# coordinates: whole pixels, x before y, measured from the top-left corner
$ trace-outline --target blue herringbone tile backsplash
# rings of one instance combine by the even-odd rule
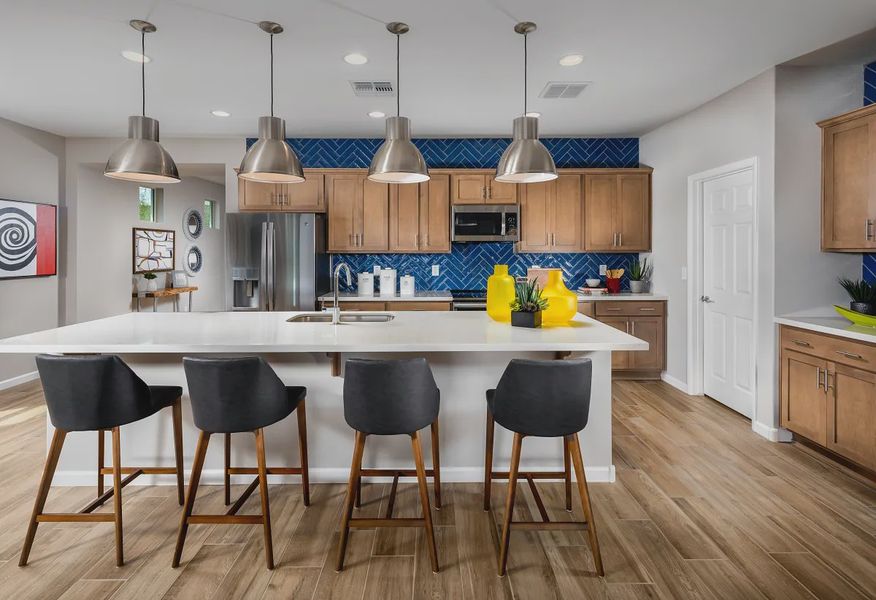
[[[863,255],[863,279],[873,284],[876,284],[876,254],[870,253]]]
[[[876,103],[876,61],[864,66],[864,106]],[[876,254],[864,254],[862,268],[863,276],[864,280],[876,284]]]
[[[340,261],[346,262],[355,273],[373,271],[374,266],[397,269],[399,275],[414,275],[417,290],[478,289],[485,289],[487,279],[492,272],[494,264],[508,264],[512,275],[525,275],[528,267],[533,266],[562,268],[567,286],[571,289],[582,286],[587,277],[598,277],[599,265],[604,264],[611,268],[627,268],[636,254],[562,253],[552,254],[514,254],[514,243],[453,243],[451,254],[339,254],[333,256],[333,265]],[[439,265],[440,275],[434,277],[430,274],[432,265]],[[628,287],[625,276],[622,285]]]

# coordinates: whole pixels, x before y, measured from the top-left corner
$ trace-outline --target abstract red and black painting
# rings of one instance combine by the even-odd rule
[[[26,277],[57,275],[57,227],[56,206],[52,205],[0,199],[0,279]]]

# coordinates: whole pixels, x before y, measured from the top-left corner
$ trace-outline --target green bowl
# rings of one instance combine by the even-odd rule
[[[842,316],[852,322],[853,324],[876,328],[876,315],[869,315],[853,311],[837,305],[834,305],[835,310]]]

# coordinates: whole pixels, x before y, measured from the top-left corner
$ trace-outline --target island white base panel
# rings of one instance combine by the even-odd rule
[[[511,358],[554,358],[554,352],[445,352],[420,354],[428,359],[441,392],[440,427],[441,478],[445,482],[474,482],[483,480],[486,412],[485,389],[494,388]],[[331,376],[331,360],[324,354],[264,354],[285,384],[308,387],[306,407],[311,482],[347,482],[353,447],[354,433],[343,418],[343,378]],[[614,482],[611,433],[611,375],[609,351],[575,354],[589,357],[594,362],[589,424],[579,435],[588,482]],[[174,465],[171,411],[166,409],[148,419],[121,427],[122,466],[170,466]],[[193,423],[180,354],[123,355],[122,357],[148,384],[183,385],[183,443],[187,479],[199,432]],[[93,432],[72,432],[67,436],[53,484],[71,486],[96,485],[97,434]],[[411,444],[408,436],[368,436],[363,465],[372,468],[412,468]],[[266,429],[267,464],[273,468],[299,465],[297,420],[294,414]],[[521,470],[563,470],[562,438],[525,438],[523,443]],[[202,484],[222,483],[224,434],[212,435],[202,478]],[[252,467],[256,465],[254,436],[249,433],[232,434],[232,467]],[[494,470],[508,470],[513,434],[497,424],[494,441]],[[175,476],[140,476],[131,485],[175,484]],[[428,427],[419,433],[428,469],[431,464],[430,431]],[[370,354],[345,354],[341,357],[400,358],[416,356],[410,353]],[[299,476],[270,476],[271,483],[299,483]],[[232,476],[232,483],[250,483],[252,476]],[[110,439],[107,433],[106,466],[111,466]],[[54,429],[47,423],[48,441]]]

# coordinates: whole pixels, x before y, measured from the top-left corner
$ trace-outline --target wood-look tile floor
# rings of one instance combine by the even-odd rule
[[[271,487],[276,571],[265,570],[260,526],[191,526],[181,568],[170,569],[179,509],[173,487],[131,487],[124,496],[126,566],[114,567],[112,524],[41,524],[28,568],[16,566],[45,451],[45,414],[38,384],[29,384],[0,394],[0,598],[135,599],[275,598],[406,599],[564,598],[855,599],[876,597],[876,485],[797,444],[771,444],[751,432],[749,422],[708,399],[687,396],[662,383],[617,382],[614,386],[614,444],[618,483],[590,485],[607,577],[594,577],[589,548],[582,532],[517,532],[512,535],[508,577],[495,576],[494,520],[481,510],[478,484],[444,485],[445,508],[434,513],[442,574],[431,574],[421,531],[398,529],[352,531],[345,573],[335,573],[333,563],[343,486],[314,485],[312,507],[304,510],[297,485]],[[73,510],[93,496],[94,488],[55,488],[47,510]],[[377,515],[389,486],[365,485],[361,513]],[[544,495],[556,520],[566,518],[560,484],[543,484]],[[402,485],[395,514],[414,517],[418,509],[415,488]],[[520,486],[516,518],[532,518],[537,511],[526,485]],[[205,488],[198,504],[202,511],[221,507],[221,488]],[[495,485],[494,507],[501,507],[506,486]],[[257,493],[248,501],[247,510],[257,511]]]

